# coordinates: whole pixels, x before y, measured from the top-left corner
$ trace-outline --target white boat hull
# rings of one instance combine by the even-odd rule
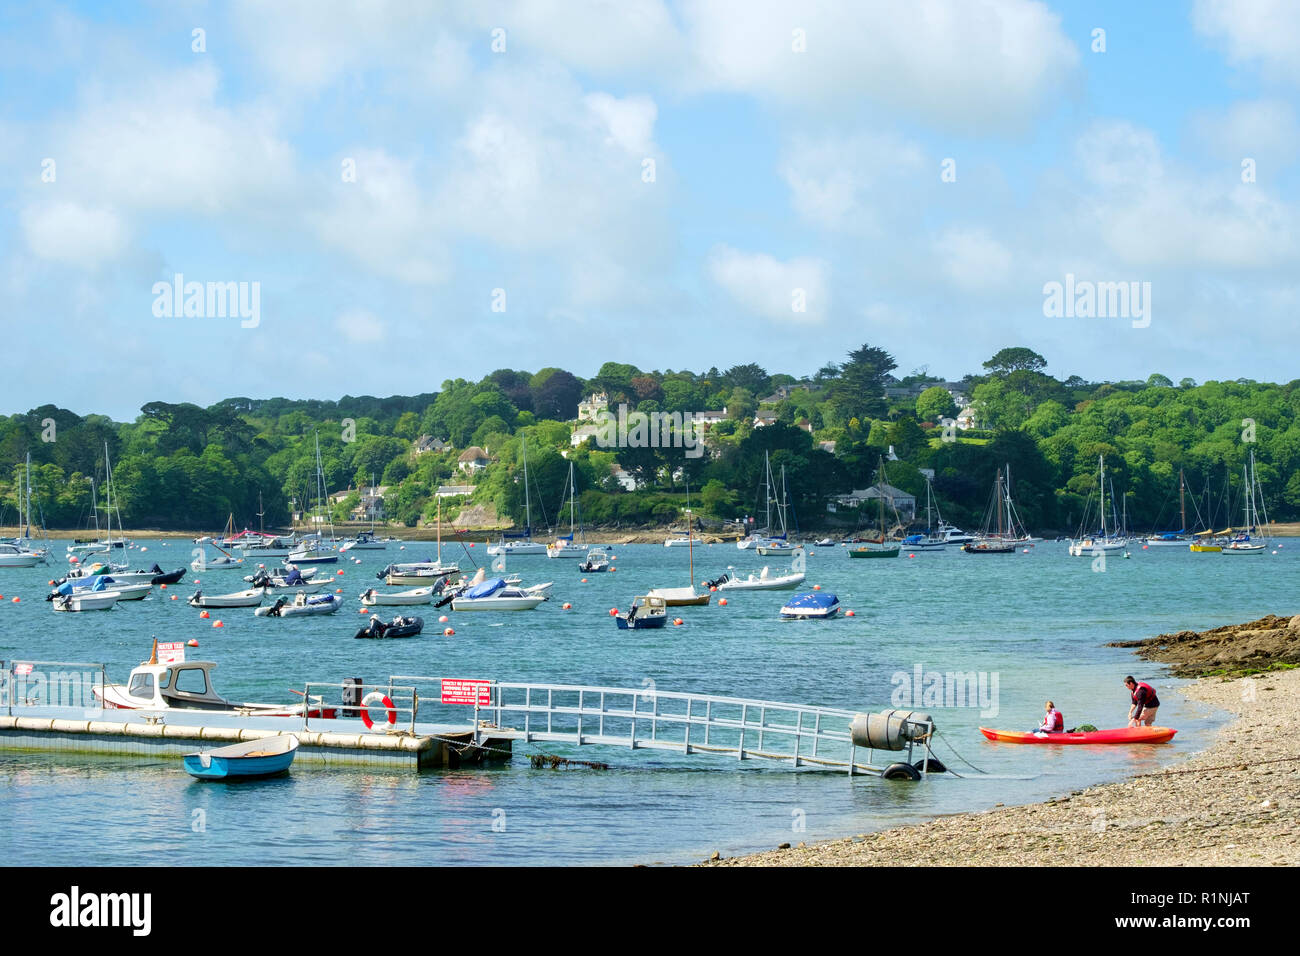
[[[751,575],[744,579],[732,579],[717,585],[718,591],[729,590],[776,590],[793,588],[804,582],[806,575],[800,572],[784,575]]]
[[[81,595],[75,594],[56,599],[52,602],[54,611],[79,611],[108,610],[113,608],[119,599],[119,595],[111,590],[92,594]]]
[[[264,589],[259,588],[222,595],[205,595],[198,593],[192,596],[187,603],[191,606],[201,608],[220,608],[255,607],[261,604],[265,594]]]
[[[451,606],[454,611],[515,611],[530,610],[535,608],[546,600],[545,596],[535,595],[527,595],[516,597],[489,597],[476,599],[460,598],[453,599]]]
[[[399,606],[426,605],[432,602],[434,591],[433,587],[426,587],[400,592],[384,592],[374,589],[368,591],[361,597],[361,604],[368,606]]]

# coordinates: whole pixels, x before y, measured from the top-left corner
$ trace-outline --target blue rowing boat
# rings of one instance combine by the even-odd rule
[[[240,743],[211,750],[184,755],[184,769],[194,777],[207,780],[265,777],[285,772],[293,762],[299,745],[299,739],[290,733]]]

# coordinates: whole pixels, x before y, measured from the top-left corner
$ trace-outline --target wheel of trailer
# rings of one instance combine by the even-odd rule
[[[902,762],[892,764],[885,769],[881,775],[885,780],[902,780],[919,781],[921,778],[921,773],[913,766]]]
[[[927,773],[943,773],[947,771],[946,767],[941,761],[934,757],[928,758],[928,766],[926,760],[918,760],[912,766],[919,771]]]

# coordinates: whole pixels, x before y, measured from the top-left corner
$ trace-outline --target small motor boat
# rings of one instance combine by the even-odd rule
[[[191,775],[202,780],[217,780],[237,778],[259,778],[286,772],[292,764],[299,746],[299,739],[290,733],[238,743],[224,747],[183,755],[184,768]]]
[[[422,617],[395,617],[391,622],[386,624],[377,616],[372,616],[368,625],[355,633],[354,637],[358,639],[381,639],[414,637],[422,633],[423,623]]]
[[[798,594],[780,610],[781,619],[829,619],[838,613],[840,606],[837,596],[833,593],[821,591]]]
[[[270,617],[285,617],[307,615],[317,615],[335,613],[343,603],[335,594],[329,594],[310,596],[300,591],[292,602],[282,597],[277,599],[273,605],[256,608],[254,612],[255,616]]]
[[[203,608],[219,608],[256,607],[261,604],[265,593],[264,588],[254,588],[243,591],[220,595],[205,595],[202,591],[198,591],[188,599],[187,603],[192,607]]]
[[[666,604],[663,598],[651,596],[636,596],[633,601],[632,606],[626,614],[616,616],[615,619],[618,629],[651,629],[664,627],[667,622]]]

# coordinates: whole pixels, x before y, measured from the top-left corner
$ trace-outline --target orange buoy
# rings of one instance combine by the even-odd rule
[[[853,610],[849,610],[845,612],[847,617],[851,617],[855,616],[855,612]]]
[[[563,609],[567,610],[572,608],[572,607],[571,603],[567,603],[567,602],[562,605],[562,609]]]
[[[908,556],[910,560],[910,558],[914,558],[915,556],[915,554],[910,552]]]
[[[17,596],[16,596],[12,598],[12,603],[19,603],[21,602],[21,598]]]
[[[726,606],[728,602],[726,598],[721,598],[719,601],[719,605],[722,606]]]
[[[588,583],[588,579],[586,578],[582,578],[580,583]]]
[[[475,546],[474,542],[470,542],[469,545],[470,548],[472,548]]]
[[[448,627],[444,629],[444,636],[454,636],[455,632],[453,628]]]
[[[616,572],[617,568],[613,566],[612,565],[609,569],[610,572]]]
[[[337,594],[342,594],[343,590],[341,588],[337,588],[335,592]]]
[[[163,590],[167,589],[167,584],[163,583],[164,584],[160,584],[160,589],[164,589]]]
[[[199,647],[199,643],[196,639],[192,639],[187,642],[187,646],[195,648]]]
[[[196,585],[200,583],[199,579],[195,578],[193,582]]]
[[[439,623],[446,623],[449,619],[447,615],[443,615],[439,617]]]
[[[683,619],[677,617],[674,621],[674,626],[681,626],[683,623]]]
[[[170,596],[170,599],[174,601],[177,600],[177,596],[173,594],[173,595]]]
[[[217,620],[213,622],[212,627],[217,628],[222,628],[225,626],[221,620]]]
[[[815,590],[820,590],[822,586],[818,585],[814,585],[813,588]]]
[[[609,611],[609,615],[613,617],[613,616],[617,616],[619,612],[618,608],[610,608]]]
[[[199,616],[201,620],[202,619],[207,619],[210,617],[210,613],[206,610],[202,610]]]

